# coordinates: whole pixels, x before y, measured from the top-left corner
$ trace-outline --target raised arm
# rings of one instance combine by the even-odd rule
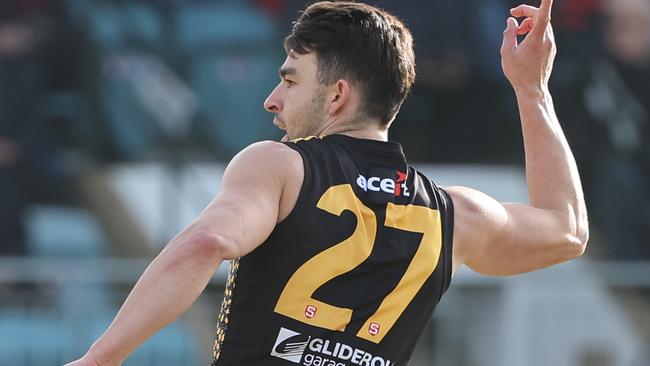
[[[508,18],[501,53],[504,73],[514,88],[519,106],[526,158],[526,175],[530,205],[500,203],[480,192],[462,187],[447,187],[456,208],[454,251],[454,267],[465,264],[477,272],[493,275],[511,275],[544,268],[579,256],[584,252],[588,237],[588,220],[583,194],[576,164],[557,118],[548,86],[556,50],[550,19],[552,0],[543,0],[540,9],[524,4],[511,10],[512,17]],[[527,35],[520,45],[517,41],[517,35]],[[520,25],[514,17],[525,18]]]
[[[263,142],[251,146],[236,156],[225,171],[220,192],[196,220],[170,242],[144,272],[106,332],[96,341],[84,357],[68,366],[120,365],[140,345],[155,333],[172,322],[189,308],[206,287],[214,272],[223,260],[237,258],[250,252],[265,240],[292,203],[283,198],[287,176],[296,184],[303,182],[296,167],[302,168],[300,157],[297,153],[282,144],[273,142]]]

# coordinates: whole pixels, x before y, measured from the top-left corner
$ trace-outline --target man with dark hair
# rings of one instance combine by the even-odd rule
[[[312,54],[316,56],[317,76],[320,86],[332,85],[339,79],[343,78],[355,85],[363,99],[355,119],[363,121],[370,119],[379,120],[381,127],[389,126],[415,80],[415,58],[411,33],[397,18],[383,11],[368,5],[357,3],[335,3],[323,2],[311,6],[305,11],[294,25],[292,33],[285,39],[285,50],[289,56],[295,58],[299,55]]]
[[[213,366],[292,365],[406,365],[426,322],[449,285],[453,271],[464,264],[483,274],[508,275],[541,269],[582,255],[588,239],[587,218],[577,169],[555,114],[547,85],[556,51],[550,21],[551,0],[543,0],[540,9],[525,4],[513,9],[507,21],[502,50],[503,70],[517,93],[526,149],[526,166],[531,205],[502,204],[480,192],[464,187],[440,188],[408,164],[398,143],[387,141],[388,129],[415,78],[411,33],[398,19],[379,9],[358,3],[320,2],[309,6],[297,21],[285,42],[288,56],[280,71],[281,81],[264,104],[275,116],[274,123],[287,132],[284,143],[260,142],[244,150],[231,161],[224,174],[221,192],[199,217],[164,249],[142,276],[107,331],[75,365],[120,365],[139,344],[183,313],[200,294],[223,259],[231,259],[231,270],[218,322]],[[516,37],[526,35],[520,44]],[[524,18],[520,25],[514,17]]]

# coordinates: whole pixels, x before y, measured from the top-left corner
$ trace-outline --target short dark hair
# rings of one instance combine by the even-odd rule
[[[285,38],[284,47],[288,54],[291,51],[301,54],[314,52],[317,60],[319,82],[326,86],[342,78],[346,78],[360,87],[362,95],[362,112],[369,117],[380,119],[383,126],[389,124],[394,118],[413,85],[416,74],[412,35],[406,26],[396,17],[383,10],[363,3],[321,1],[308,6],[293,25],[292,32]]]

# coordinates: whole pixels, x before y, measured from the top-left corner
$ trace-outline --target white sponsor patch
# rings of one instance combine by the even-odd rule
[[[304,352],[309,342],[310,337],[301,335],[301,334],[285,328],[281,328],[270,355],[296,363],[300,363]]]
[[[281,328],[273,348],[271,355],[294,363],[306,366],[394,366],[393,362],[368,352],[343,343],[328,340],[305,335],[299,333],[285,328]],[[379,327],[377,323],[372,323],[371,328]]]

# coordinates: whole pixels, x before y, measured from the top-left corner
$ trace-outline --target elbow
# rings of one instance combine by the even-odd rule
[[[577,258],[581,256],[585,253],[589,238],[589,229],[587,224],[583,226],[579,226],[575,232],[570,233],[565,236],[566,242],[569,249],[570,255],[568,259],[572,259]]]
[[[561,239],[562,245],[565,249],[566,257],[566,261],[580,257],[585,253],[589,238],[589,224],[586,212],[586,210],[580,210],[582,211],[575,212],[571,215],[565,216],[562,218],[564,229]]]
[[[181,247],[190,255],[205,259],[220,259],[218,260],[230,259],[231,254],[234,246],[230,240],[221,235],[210,232],[199,231],[191,233],[181,244]]]
[[[577,237],[579,246],[581,251],[580,252],[580,256],[583,255],[586,249],[589,239],[589,229],[588,224],[586,224],[582,227],[581,227],[578,233]]]
[[[588,239],[588,237],[574,237],[571,244],[573,255],[571,258],[572,259],[580,257],[585,253],[587,245]]]
[[[583,255],[586,249],[589,239],[589,223],[586,211],[584,211],[582,215],[579,215],[578,224],[577,222],[575,233],[576,231],[576,243],[579,249],[579,256]]]

